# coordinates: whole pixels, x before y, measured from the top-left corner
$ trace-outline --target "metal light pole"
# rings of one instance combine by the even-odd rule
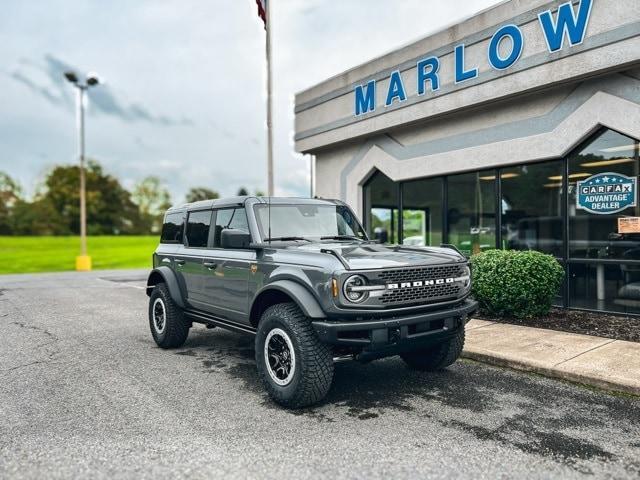
[[[77,93],[77,114],[78,144],[80,167],[80,251],[80,255],[76,257],[76,270],[81,271],[87,271],[91,270],[91,258],[87,253],[86,224],[86,189],[85,166],[85,140],[84,117],[84,99],[85,91],[91,87],[99,84],[99,77],[95,74],[88,74],[84,83],[80,83],[77,76],[74,72],[69,71],[64,74],[66,79],[76,87]]]

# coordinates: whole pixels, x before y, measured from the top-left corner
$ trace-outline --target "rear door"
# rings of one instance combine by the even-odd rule
[[[203,288],[203,295],[207,303],[205,309],[215,315],[244,323],[248,322],[248,283],[251,265],[256,261],[256,250],[240,249],[222,249],[220,241],[222,230],[227,229],[237,229],[249,232],[245,208],[239,208],[216,209],[215,218],[208,263],[209,267],[205,269]]]
[[[184,238],[184,244],[177,253],[175,257],[174,263],[176,271],[183,280],[186,292],[187,301],[190,306],[197,309],[203,309],[204,304],[203,295],[203,284],[205,272],[205,268],[203,264],[207,257],[207,250],[212,214],[211,210],[190,211],[187,216]]]

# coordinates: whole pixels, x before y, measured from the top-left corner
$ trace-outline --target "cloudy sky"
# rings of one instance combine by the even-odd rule
[[[0,0],[3,14],[0,18],[0,93],[2,112],[0,116],[0,169],[17,179],[28,194],[32,194],[52,165],[76,162],[74,92],[61,73],[67,69],[98,72],[107,82],[90,92],[87,122],[87,155],[98,160],[128,188],[151,173],[164,179],[177,203],[191,186],[208,186],[225,195],[234,195],[239,187],[266,190],[264,33],[254,0],[90,0],[31,2]],[[309,160],[293,151],[293,93],[495,4],[498,0],[407,0],[390,2],[386,0],[272,0],[273,15],[276,194],[305,196],[309,191]]]

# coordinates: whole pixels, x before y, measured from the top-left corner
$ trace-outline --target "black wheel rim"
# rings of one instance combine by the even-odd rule
[[[287,334],[282,330],[278,328],[270,331],[266,339],[264,349],[265,362],[270,376],[278,385],[287,385],[291,380],[295,371],[295,354],[291,340]]]
[[[163,333],[166,323],[166,312],[165,308],[164,303],[161,298],[157,298],[154,302],[152,306],[152,316],[154,327],[158,333]]]

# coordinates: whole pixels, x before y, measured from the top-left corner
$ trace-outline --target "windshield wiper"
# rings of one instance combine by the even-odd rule
[[[323,240],[327,240],[331,239],[338,240],[356,240],[358,241],[365,242],[366,240],[360,238],[355,236],[347,235],[334,235],[330,236],[321,236],[320,239]]]
[[[267,238],[263,239],[263,242],[276,241],[292,241],[301,240],[305,241],[310,242],[312,241],[308,239],[303,237],[293,236],[286,236],[282,237],[275,237]]]

